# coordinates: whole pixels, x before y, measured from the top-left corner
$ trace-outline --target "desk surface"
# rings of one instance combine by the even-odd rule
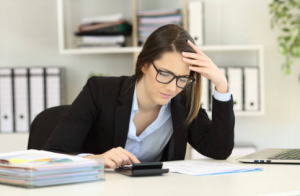
[[[173,173],[169,173],[163,176],[143,177],[129,177],[116,173],[111,170],[106,171],[104,181],[91,182],[85,183],[65,185],[32,189],[28,189],[4,185],[0,185],[0,196],[42,196],[65,195],[75,196],[79,195],[96,196],[102,195],[133,196],[144,196],[163,195],[167,196],[208,195],[231,195],[229,196],[240,195],[300,195],[300,165],[281,165],[275,164],[271,165],[261,164],[245,164],[249,166],[263,167],[264,171],[232,174],[227,174],[211,176],[191,176]],[[236,164],[243,164],[236,161],[236,157],[231,157],[224,161],[220,161],[209,159],[204,159],[201,161],[218,162],[226,162]]]

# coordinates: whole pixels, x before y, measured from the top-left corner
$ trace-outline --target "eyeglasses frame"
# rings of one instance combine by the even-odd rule
[[[177,76],[172,73],[168,71],[159,70],[155,65],[153,61],[151,61],[152,64],[157,72],[156,77],[156,81],[163,84],[167,84],[171,83],[176,77],[176,86],[179,88],[184,89],[188,84],[183,87],[178,86],[178,79],[181,78],[187,78],[191,80],[190,84],[194,83],[197,80],[191,76],[187,77],[188,76]],[[165,83],[164,82],[158,81],[157,76],[158,78],[158,74],[162,73],[160,72],[165,72],[170,74],[174,76],[173,77],[169,82]]]

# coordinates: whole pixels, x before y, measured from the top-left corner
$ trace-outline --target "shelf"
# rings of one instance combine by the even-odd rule
[[[117,53],[136,53],[141,51],[143,47],[123,47],[119,48],[86,48],[66,49],[62,49],[60,50],[60,54],[69,54],[67,55],[74,54],[98,54]],[[259,45],[208,45],[206,46],[198,46],[198,48],[202,51],[244,51],[259,50],[263,48],[263,46]]]
[[[116,48],[75,48],[71,46],[72,39],[73,33],[77,28],[80,17],[77,15],[71,15],[74,13],[68,13],[66,9],[66,4],[64,7],[64,0],[57,0],[58,37],[59,39],[59,53],[68,55],[77,54],[97,54],[120,53],[131,53],[135,55],[140,52],[142,48],[137,46],[137,18],[136,14],[137,8],[137,0],[129,0],[125,2],[123,1],[121,2],[131,4],[131,10],[127,10],[125,15],[126,15],[128,19],[133,25],[132,44],[128,43],[128,47]],[[254,50],[258,50],[263,46],[257,45],[209,45],[205,46],[197,46],[203,51],[239,51]],[[183,16],[184,26],[187,30],[187,11],[186,5],[187,1],[183,0]],[[86,9],[82,8],[85,11],[79,11],[75,8],[79,7],[73,7],[72,11],[78,13],[82,18],[84,15],[84,13],[90,11],[90,15],[96,14],[96,13]],[[75,17],[74,21],[70,20],[71,16]],[[115,12],[120,9],[116,9]],[[124,6],[126,4],[121,4]],[[106,11],[105,9],[101,11]]]
[[[138,0],[126,0],[128,1],[120,0],[115,2],[111,1],[102,1],[95,0],[88,3],[94,3],[94,5],[90,10],[81,2],[88,2],[83,0],[75,2],[73,5],[72,0],[57,0],[57,18],[58,30],[59,52],[61,54],[96,54],[119,53],[131,53],[134,55],[141,51],[141,47],[138,47],[138,36],[137,23],[138,19],[136,14],[138,9],[138,4]],[[87,16],[91,16],[96,15],[99,13],[105,14],[114,13],[119,13],[117,12],[123,13],[125,20],[132,24],[132,33],[131,37],[125,37],[125,43],[127,47],[119,48],[77,48],[74,45],[74,33],[77,29],[80,24],[80,19]],[[183,24],[184,28],[187,28],[186,3],[187,0],[182,0]],[[164,3],[159,5],[164,5],[168,8],[175,6],[177,8],[178,8],[177,4],[171,5]],[[105,8],[110,6],[110,11]],[[147,6],[147,0],[143,3]],[[118,6],[114,6],[117,2]],[[139,2],[141,4],[143,2]]]
[[[148,8],[148,4],[139,0],[129,0],[125,1],[121,0],[117,1],[117,0],[106,1],[100,2],[97,0],[89,1],[89,3],[93,3],[94,6],[84,6],[83,2],[88,2],[83,0],[73,3],[73,0],[57,0],[58,37],[59,43],[59,53],[65,55],[75,55],[98,54],[133,54],[133,62],[136,61],[138,55],[143,48],[137,46],[137,18],[136,13],[138,9],[143,9],[137,5],[142,5]],[[132,22],[133,28],[133,33],[131,39],[127,39],[128,42],[126,47],[117,48],[112,48],[108,47],[104,48],[76,48],[73,44],[73,33],[79,25],[80,18],[87,16],[97,15],[98,13],[107,14],[110,12],[124,12],[125,19]],[[259,89],[260,111],[236,111],[235,116],[260,116],[264,115],[264,110],[265,106],[264,99],[264,48],[262,45],[198,45],[198,48],[212,58],[217,65],[222,66],[240,66],[255,66],[259,68],[259,76],[260,84]],[[187,29],[187,0],[182,0],[183,16],[184,27]],[[120,3],[111,10],[101,9],[98,6],[102,8],[104,2],[107,7],[109,4]],[[205,108],[209,116],[211,116],[211,111],[209,111]],[[135,67],[135,63],[134,62],[132,72],[134,73]],[[158,5],[169,5],[166,2]],[[175,8],[179,6],[174,4]]]
[[[139,47],[123,47],[119,48],[87,48],[69,49],[64,49],[60,50],[60,54],[95,54],[99,54],[116,53],[131,53],[140,52],[141,50],[141,48]]]

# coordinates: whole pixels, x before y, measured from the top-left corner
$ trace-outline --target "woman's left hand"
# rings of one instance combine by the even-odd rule
[[[183,61],[187,63],[192,65],[189,70],[197,72],[214,83],[218,92],[222,93],[226,93],[228,92],[227,87],[227,80],[223,72],[215,65],[211,59],[207,56],[196,46],[191,42],[187,41],[188,43],[196,53],[184,52],[182,53],[183,57]]]

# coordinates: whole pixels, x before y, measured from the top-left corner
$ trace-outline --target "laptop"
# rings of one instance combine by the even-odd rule
[[[300,164],[300,149],[265,149],[248,155],[237,159],[238,161],[246,163],[289,163]]]

